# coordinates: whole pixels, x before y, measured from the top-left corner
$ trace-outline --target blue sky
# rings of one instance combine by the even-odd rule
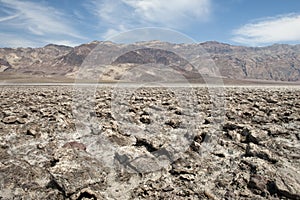
[[[85,0],[81,1],[69,0],[0,0],[0,47],[39,47],[51,43],[73,46],[97,40],[106,40],[125,31],[147,27],[157,27],[177,31],[191,38],[196,42],[217,41],[236,45],[257,46],[264,46],[279,43],[300,44],[300,0],[294,0]]]

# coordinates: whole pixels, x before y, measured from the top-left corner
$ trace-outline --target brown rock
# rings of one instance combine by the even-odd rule
[[[277,175],[275,178],[275,183],[277,191],[277,193],[290,199],[300,200],[300,176],[298,171],[295,171],[295,169],[288,167],[284,169],[280,169],[277,171]]]
[[[251,176],[250,179],[249,184],[248,182],[248,187],[256,193],[264,195],[266,195],[266,192],[268,181],[266,178],[261,175],[260,175],[255,174]]]
[[[85,151],[86,150],[86,146],[83,144],[79,142],[75,141],[70,141],[72,142],[68,142],[63,145],[62,148],[72,148]]]
[[[143,115],[140,117],[140,121],[145,124],[150,124],[151,122],[150,116],[148,115]]]
[[[166,122],[165,123],[165,124],[170,126],[175,129],[180,127],[181,123],[181,121],[177,119],[172,119]]]
[[[15,116],[8,116],[2,119],[2,121],[3,123],[8,124],[13,124],[18,122],[18,118]]]

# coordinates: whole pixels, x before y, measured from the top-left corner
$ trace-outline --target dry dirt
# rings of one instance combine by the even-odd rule
[[[178,87],[174,88],[153,87],[141,88],[123,87],[115,89],[107,87],[38,86],[0,86],[0,199],[217,199],[300,199],[300,91],[300,87],[269,87],[183,88]]]

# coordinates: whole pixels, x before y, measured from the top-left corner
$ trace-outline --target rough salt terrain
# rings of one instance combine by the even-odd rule
[[[37,86],[0,86],[0,199],[300,199],[300,87],[268,87],[180,88],[147,87],[143,88],[121,87],[115,89],[108,87]]]

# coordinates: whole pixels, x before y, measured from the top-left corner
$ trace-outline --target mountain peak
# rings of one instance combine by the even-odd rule
[[[228,46],[232,46],[226,43],[223,43],[216,41],[207,41],[199,44],[204,45],[217,45]]]
[[[68,48],[73,48],[71,47],[66,45],[62,45],[54,44],[50,43],[52,44],[48,44],[43,47],[46,48],[52,47],[57,48],[62,48],[60,47],[65,48],[67,47]]]

